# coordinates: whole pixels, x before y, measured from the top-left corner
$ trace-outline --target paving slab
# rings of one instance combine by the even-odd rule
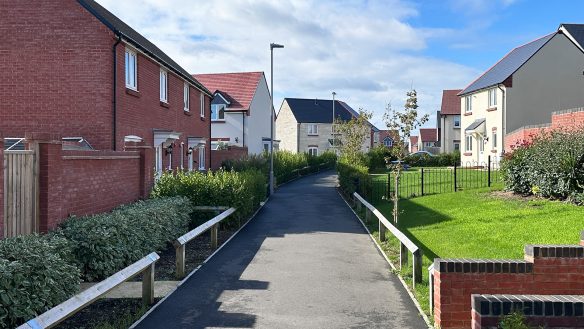
[[[281,187],[252,221],[208,262],[142,320],[136,324],[136,328],[428,328],[403,287],[354,215],[337,193],[335,172],[326,172],[298,180]]]

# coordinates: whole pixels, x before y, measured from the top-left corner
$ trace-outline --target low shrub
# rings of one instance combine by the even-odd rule
[[[378,145],[370,150],[366,155],[367,157],[368,166],[370,170],[381,169],[386,169],[386,158],[390,161],[396,160],[397,158],[391,154],[390,149],[384,145]]]
[[[162,249],[170,242],[188,231],[188,226],[192,209],[190,201],[183,197],[153,199],[137,202],[133,204],[121,207],[109,213],[76,218],[72,217],[62,223],[56,233],[63,236],[70,241],[75,259],[81,270],[84,279],[89,281],[102,280],[138,260],[153,251]]]
[[[40,235],[35,234],[0,240],[0,328],[13,328],[57,305],[67,299],[77,291],[80,280],[80,273],[73,260],[73,256],[69,242],[64,238],[54,234]]]
[[[517,193],[526,194],[535,194],[547,198],[573,201],[577,204],[581,202],[584,191],[584,130],[570,131],[559,130],[547,133],[542,133],[535,138],[531,144],[525,144],[518,147],[503,159],[501,167],[506,188]]]
[[[460,153],[456,151],[451,153],[442,153],[432,156],[426,154],[422,154],[410,155],[406,157],[405,161],[408,165],[418,167],[446,167],[451,166],[460,165]]]
[[[345,194],[350,195],[357,191],[362,197],[368,198],[371,192],[372,186],[372,181],[369,172],[369,168],[362,163],[355,163],[348,161],[345,159],[340,159],[337,164],[338,178],[340,187]]]

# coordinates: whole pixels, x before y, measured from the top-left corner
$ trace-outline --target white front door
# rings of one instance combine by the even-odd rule
[[[479,135],[477,138],[478,148],[478,163],[477,165],[481,166],[486,165],[486,161],[484,153],[485,145],[484,141],[485,143],[484,137]]]

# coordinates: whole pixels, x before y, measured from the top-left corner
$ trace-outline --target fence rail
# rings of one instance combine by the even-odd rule
[[[416,283],[422,283],[422,250],[396,227],[390,223],[388,219],[378,210],[357,193],[352,194],[359,213],[364,205],[366,213],[366,222],[371,221],[371,214],[375,215],[378,219],[379,231],[379,238],[382,242],[386,240],[386,231],[389,230],[400,242],[400,270],[408,264],[408,250],[412,255],[413,262],[412,263],[413,268],[412,271],[413,275],[412,282],[412,286],[415,288]]]
[[[160,255],[154,252],[141,259],[97,284],[63,302],[35,318],[18,327],[18,329],[28,329],[51,328],[73,315],[88,305],[94,302],[102,296],[126,281],[141,273],[143,274],[142,279],[142,295],[143,303],[149,305],[154,303],[154,266]]]
[[[236,208],[229,208],[213,218],[178,238],[173,243],[176,254],[176,277],[180,279],[184,278],[186,274],[185,272],[186,267],[185,258],[186,244],[193,239],[211,229],[211,248],[216,249],[218,245],[218,235],[219,223],[228,217],[236,211]],[[225,207],[207,207],[210,208],[204,210],[212,210],[225,209]],[[199,206],[198,210],[202,209]]]

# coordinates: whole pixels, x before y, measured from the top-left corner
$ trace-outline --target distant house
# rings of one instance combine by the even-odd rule
[[[507,146],[506,139],[508,134],[522,127],[541,124],[549,122],[552,112],[565,109],[581,107],[584,103],[584,81],[582,74],[584,59],[584,25],[576,24],[562,24],[557,31],[514,49],[458,94],[461,98],[461,127],[464,131],[461,146],[462,150],[461,161],[482,165],[487,161],[489,155],[497,163]]]
[[[420,136],[418,142],[418,151],[426,151],[435,154],[439,153],[440,149],[439,145],[438,132],[437,128],[419,128]]]
[[[419,151],[419,144],[418,146],[419,137],[417,136],[410,136],[409,145],[409,151],[410,153],[414,153]]]
[[[276,136],[280,141],[280,149],[300,153],[305,152],[313,155],[317,155],[329,150],[337,151],[340,139],[337,133],[333,132],[333,110],[334,116],[337,120],[348,121],[360,115],[345,102],[339,101],[313,99],[285,98],[280,108],[276,121]],[[377,128],[370,123],[370,133],[363,145],[362,149],[365,153],[372,147],[374,138]]]
[[[399,139],[399,135],[397,131],[393,130],[379,130],[378,135],[378,139],[374,144],[374,146],[381,145],[383,145],[388,148],[392,148],[395,142]]]
[[[443,90],[441,109],[438,113],[437,119],[438,123],[440,146],[440,153],[448,153],[460,150],[461,138],[461,114],[460,99],[458,95],[462,90],[458,89],[459,90]]]
[[[272,104],[268,87],[265,76],[263,72],[243,72],[239,73],[197,74],[193,76],[215,95],[211,104],[211,125],[212,149],[217,150],[220,146],[237,146],[247,148],[249,154],[258,154],[269,149],[271,133],[270,129]]]

